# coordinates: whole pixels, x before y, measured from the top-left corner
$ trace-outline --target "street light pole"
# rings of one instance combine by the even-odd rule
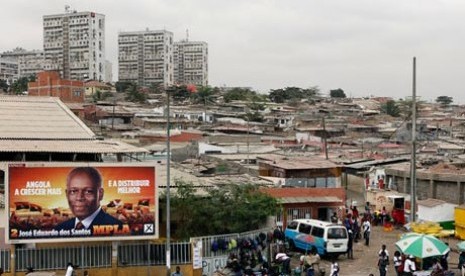
[[[166,119],[167,131],[166,145],[167,151],[167,157],[166,164],[167,168],[166,175],[166,270],[167,276],[170,276],[171,272],[170,265],[171,258],[170,251],[170,211],[170,90],[169,87],[166,91],[167,97],[167,115]]]
[[[415,215],[416,209],[416,116],[417,118],[416,109],[416,56],[413,59],[413,70],[412,93],[412,119],[411,117],[412,130],[411,161],[410,167],[411,171],[410,191],[411,200],[410,213],[410,222],[415,222],[416,218],[416,213]]]

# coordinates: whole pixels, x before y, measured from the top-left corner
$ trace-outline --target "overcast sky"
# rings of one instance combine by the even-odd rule
[[[190,41],[207,41],[209,49],[209,83],[213,86],[242,86],[251,87],[260,92],[290,86],[307,87],[318,86],[325,95],[331,89],[342,88],[348,96],[391,96],[398,99],[412,94],[412,58],[417,56],[417,93],[423,100],[430,101],[441,95],[453,96],[456,103],[465,103],[465,1],[461,0],[249,0],[85,0],[68,1],[47,0],[1,0],[0,33],[0,52],[19,46],[29,50],[43,48],[42,15],[63,13],[65,4],[78,11],[92,11],[106,15],[106,56],[113,64],[114,79],[117,80],[117,35],[119,31],[139,31],[147,28],[154,30],[166,29],[173,32],[175,41],[184,39],[188,28]]]

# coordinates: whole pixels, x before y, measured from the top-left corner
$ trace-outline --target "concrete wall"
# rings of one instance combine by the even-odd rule
[[[465,175],[453,174],[443,174],[421,171],[417,173],[417,195],[418,199],[432,198],[442,200],[452,204],[465,204]],[[394,181],[398,188],[398,192],[409,193],[410,191],[410,180],[409,176],[410,172],[405,170],[392,169],[388,168],[386,172],[387,177],[393,177]]]

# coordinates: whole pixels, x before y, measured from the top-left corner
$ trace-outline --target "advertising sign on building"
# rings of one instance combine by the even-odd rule
[[[154,166],[139,164],[76,164],[59,166],[47,163],[32,163],[28,164],[10,164],[7,173],[7,205],[9,209],[8,232],[8,239],[10,243],[44,242],[57,241],[67,242],[84,238],[96,240],[127,239],[150,239],[158,237],[158,201],[156,183],[156,170]]]

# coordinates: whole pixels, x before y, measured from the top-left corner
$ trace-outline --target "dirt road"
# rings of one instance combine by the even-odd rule
[[[381,226],[372,226],[372,232],[369,247],[365,246],[363,240],[357,243],[354,243],[354,259],[347,259],[346,255],[338,257],[338,261],[340,268],[340,276],[368,276],[371,272],[374,276],[379,275],[379,271],[377,267],[378,253],[382,244],[386,244],[390,257],[390,263],[387,274],[389,276],[396,276],[392,262],[393,253],[396,251],[395,242],[398,241],[400,235],[407,232],[400,230],[394,230],[390,232],[385,232]],[[452,250],[449,260],[449,268],[456,273],[454,274],[459,276],[457,268],[458,260],[458,255],[455,249],[458,241],[454,238],[447,238],[442,241],[448,242]],[[331,262],[328,260],[322,260],[320,267],[324,267],[326,271],[326,276],[330,275],[329,274]],[[296,254],[293,258],[292,267],[298,266],[298,257]]]

